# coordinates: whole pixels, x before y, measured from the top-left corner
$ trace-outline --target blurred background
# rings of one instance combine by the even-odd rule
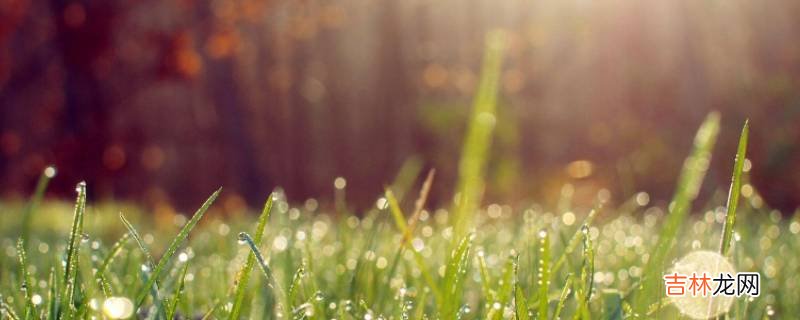
[[[311,0],[305,1],[231,0],[0,0],[0,194],[4,200],[28,196],[43,168],[52,163],[59,169],[47,196],[73,198],[76,181],[87,180],[91,199],[135,200],[157,210],[193,211],[216,187],[225,186],[224,208],[259,207],[273,187],[282,186],[290,200],[332,199],[335,177],[347,178],[346,198],[353,208],[368,208],[410,158],[424,170],[437,168],[432,198],[436,205],[446,205],[452,195],[463,136],[477,82],[486,31],[499,28],[508,33],[496,129],[488,171],[487,201],[513,202],[528,198],[552,204],[567,183],[577,196],[609,189],[612,201],[621,202],[644,190],[652,200],[669,201],[682,162],[690,149],[695,130],[709,111],[720,110],[723,124],[704,191],[726,190],[741,124],[751,118],[750,178],[766,204],[788,212],[800,204],[800,41],[800,2],[789,0],[758,2],[739,0],[714,1],[462,0]]]

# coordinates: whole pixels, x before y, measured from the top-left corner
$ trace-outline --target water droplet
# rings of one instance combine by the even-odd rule
[[[120,319],[129,318],[133,314],[134,308],[133,304],[130,299],[123,297],[112,297],[105,300],[103,304],[103,313],[108,317],[112,319]]]
[[[189,258],[187,254],[182,252],[182,253],[179,254],[179,258],[178,256],[180,262],[186,262],[188,259]]]
[[[238,243],[241,245],[247,244],[246,243],[247,234],[244,232],[240,232],[238,235]]]
[[[54,178],[57,173],[57,171],[55,167],[53,166],[48,166],[44,171],[44,175],[48,178]]]
[[[89,239],[90,241],[90,236],[88,234],[84,233],[81,236],[81,242],[84,243],[88,243]]]
[[[538,236],[541,238],[545,238],[547,235],[547,231],[543,229],[539,231]]]
[[[86,182],[84,181],[80,181],[76,186],[76,192],[80,192],[85,191],[86,187]]]
[[[43,300],[41,296],[37,294],[34,294],[31,298],[31,300],[32,304],[36,305],[40,305],[41,304]]]
[[[149,272],[150,270],[150,269],[146,264],[142,264],[141,267],[141,271],[145,272]]]

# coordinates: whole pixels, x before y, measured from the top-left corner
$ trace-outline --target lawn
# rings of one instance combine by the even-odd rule
[[[42,194],[56,170],[47,168],[29,202],[0,202],[0,313],[4,319],[108,319],[136,317],[154,319],[288,318],[295,319],[589,319],[653,318],[670,319],[684,317],[665,295],[662,277],[678,258],[703,249],[725,255],[738,272],[759,272],[762,279],[760,296],[736,298],[726,317],[738,319],[785,318],[800,314],[800,262],[796,253],[800,250],[800,220],[765,207],[758,193],[749,183],[744,166],[749,125],[742,132],[730,190],[699,204],[695,201],[710,161],[719,126],[719,114],[711,113],[700,127],[680,174],[669,208],[653,206],[643,192],[613,207],[605,203],[609,195],[599,192],[593,210],[573,208],[568,187],[556,209],[534,204],[482,204],[484,173],[495,122],[495,100],[503,43],[500,35],[490,35],[480,83],[459,166],[459,181],[452,206],[431,209],[426,205],[427,191],[435,179],[431,172],[420,187],[395,183],[375,192],[375,208],[361,212],[331,209],[314,201],[290,204],[280,189],[266,196],[263,210],[223,216],[214,201],[222,189],[213,192],[193,215],[155,216],[134,204],[86,201],[86,190],[92,185],[77,183],[75,203],[42,200]]]

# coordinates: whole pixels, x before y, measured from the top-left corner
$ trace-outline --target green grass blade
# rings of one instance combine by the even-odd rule
[[[405,195],[412,187],[423,167],[423,163],[419,156],[414,156],[405,160],[401,166],[391,185],[391,189],[394,190],[398,199],[403,199]]]
[[[160,260],[149,279],[137,295],[134,310],[137,310],[140,305],[144,302],[148,292],[153,286],[155,282],[163,271],[179,247],[187,237],[189,233],[195,226],[218,196],[222,189],[220,188],[214,192],[196,212],[188,222],[184,226],[173,240]]]
[[[515,256],[514,271],[514,288],[515,310],[515,320],[529,320],[531,315],[530,310],[527,299],[524,291],[520,285],[519,268],[519,255]]]
[[[491,288],[492,281],[485,259],[483,250],[477,253],[478,261],[478,265],[481,278],[482,289],[484,297],[484,300],[488,302],[495,301],[495,296]]]
[[[486,46],[478,89],[473,104],[473,108],[463,146],[459,163],[457,191],[460,197],[455,210],[453,223],[454,231],[454,242],[462,239],[471,224],[472,215],[477,208],[483,194],[486,165],[496,120],[496,104],[499,80],[501,73],[503,52],[505,45],[505,34],[501,31],[491,31],[486,38]]]
[[[410,236],[410,232],[406,222],[406,219],[399,205],[398,201],[390,189],[386,188],[385,194],[391,213],[394,219],[395,223],[399,230],[403,235],[405,240]]]
[[[149,250],[142,239],[140,235],[136,229],[124,216],[120,211],[119,216],[124,225],[127,229],[129,234],[133,237],[139,248],[141,250],[145,257],[146,262],[152,271],[155,267],[155,263],[153,258]]]
[[[119,214],[120,219],[128,230],[128,234],[132,236],[137,244],[140,250],[144,254],[145,260],[146,265],[147,263],[147,269],[151,271],[155,269],[156,265],[152,256],[149,250],[142,239],[139,233],[136,229],[124,216],[121,211]],[[158,289],[161,288],[161,284],[159,280],[155,279],[154,285],[150,291],[153,301],[158,301]],[[150,277],[142,281],[146,283]],[[142,271],[144,275],[147,276],[146,272]]]
[[[562,291],[559,297],[559,301],[558,302],[555,310],[553,316],[554,319],[560,319],[560,316],[567,299],[570,293],[572,282],[572,273],[568,274],[564,283]]]
[[[60,308],[58,311],[59,317],[63,316],[66,312],[73,312],[73,298],[78,279],[77,273],[80,244],[83,233],[83,223],[86,201],[86,182],[81,182],[77,184],[76,189],[78,193],[75,206],[73,218],[67,251],[67,259],[65,268],[63,288],[60,296],[62,299]]]
[[[127,232],[116,242],[112,246],[101,264],[98,268],[96,273],[98,276],[102,276],[109,266],[122,250],[124,246],[127,242],[130,237],[131,233]]]
[[[21,279],[20,284],[20,291],[22,292],[25,299],[25,307],[23,315],[25,319],[31,318],[33,310],[33,305],[31,301],[33,287],[30,278],[27,256],[23,239],[19,238],[17,242],[17,254],[20,266],[20,270],[19,275]]]
[[[281,291],[279,282],[274,279],[271,269],[262,254],[260,250],[250,235],[245,232],[241,232],[238,236],[239,240],[247,244],[251,251],[254,255],[262,273],[266,279],[268,288],[272,290],[272,295],[278,299],[278,306],[283,308],[285,312],[289,311],[285,296],[285,293]]]
[[[175,288],[171,301],[167,304],[166,315],[166,319],[174,319],[177,308],[177,306],[184,288],[186,275],[188,268],[189,262],[185,262],[181,270],[179,281]]]
[[[594,274],[595,270],[594,263],[594,251],[591,240],[588,232],[583,232],[584,238],[583,267],[582,265],[581,276],[580,290],[578,291],[578,295],[581,299],[578,300],[578,312],[576,312],[576,317],[581,317],[587,319],[590,317],[590,310],[589,303],[593,293],[594,287]],[[587,230],[585,225],[582,229]]]
[[[516,320],[529,320],[531,315],[530,316],[530,311],[527,300],[525,296],[524,291],[521,286],[517,283],[514,290],[515,298],[515,311],[516,309],[515,316]]]
[[[295,272],[292,278],[292,280],[288,289],[288,293],[289,310],[294,310],[299,306],[295,305],[295,304],[299,295],[299,291],[302,285],[302,281],[306,274],[306,267],[304,263],[302,263]]]
[[[435,298],[440,302],[444,299],[441,290],[430,273],[430,272],[424,257],[416,250],[412,248],[411,251],[414,255],[414,258],[418,268],[419,268],[426,283],[434,293]],[[402,211],[397,200],[391,191],[388,188],[385,193],[390,211],[394,218],[396,225],[402,234],[407,235],[410,239],[410,233]],[[405,240],[405,236],[400,248],[410,241]]]
[[[592,209],[584,220],[583,227],[578,229],[570,240],[566,248],[561,254],[555,264],[553,265],[552,270],[554,272],[558,272],[565,262],[568,257],[577,247],[581,240],[584,235],[582,232],[588,229],[597,214],[602,208],[603,204],[601,203]]]
[[[538,298],[538,319],[548,319],[549,303],[548,294],[550,282],[550,257],[551,253],[550,244],[550,238],[549,234],[545,229],[539,232],[540,243],[538,279],[539,287]]]
[[[514,280],[517,256],[510,256],[504,268],[502,278],[502,283],[498,291],[496,303],[500,304],[500,309],[491,308],[491,315],[490,319],[497,320],[502,320],[506,305],[514,294]]]
[[[47,319],[57,319],[58,305],[58,300],[59,300],[57,287],[58,285],[56,271],[55,267],[51,267],[50,274],[48,280],[48,289],[49,287],[48,296],[47,312],[48,314]]]
[[[647,306],[659,300],[661,295],[658,289],[666,258],[672,248],[674,242],[677,238],[679,229],[691,209],[692,203],[697,196],[703,181],[711,159],[711,153],[716,140],[719,129],[720,115],[713,111],[706,118],[698,130],[694,140],[693,150],[684,162],[673,199],[670,204],[670,209],[661,229],[656,246],[652,252],[643,272],[642,288],[638,291],[633,305],[639,314],[644,314]]]
[[[16,320],[20,319],[18,315],[16,313],[5,301],[4,297],[0,293],[0,314],[1,318],[5,319],[6,317],[9,319]]]
[[[727,212],[720,244],[720,252],[724,257],[729,253],[736,217],[737,207],[741,190],[741,177],[745,160],[747,146],[749,133],[749,120],[746,120],[741,133],[739,141],[733,170],[731,183],[727,203]]]
[[[452,251],[445,270],[443,292],[442,300],[438,301],[440,307],[439,310],[440,318],[445,319],[451,319],[456,318],[460,307],[463,293],[463,285],[469,263],[470,251],[474,233],[471,233],[462,238],[457,247]]]
[[[56,169],[52,166],[48,166],[41,174],[37,182],[34,193],[26,206],[25,206],[22,217],[21,238],[23,242],[26,250],[30,231],[31,218],[33,213],[41,202],[50,180],[56,175]]]
[[[256,261],[255,255],[252,251],[248,256],[247,261],[240,271],[235,290],[235,296],[229,319],[239,319],[244,301],[245,296],[252,269]],[[269,217],[272,209],[274,196],[270,194],[265,204],[261,214],[258,220],[255,232],[255,237],[254,241],[256,244],[261,243],[266,225],[269,220]]]

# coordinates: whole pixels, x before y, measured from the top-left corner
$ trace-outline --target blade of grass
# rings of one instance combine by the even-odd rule
[[[570,289],[572,284],[572,273],[566,275],[567,276],[555,310],[553,317],[555,319],[560,319],[560,316],[567,299],[571,291]]]
[[[580,242],[583,236],[582,232],[588,230],[588,226],[590,226],[598,212],[602,209],[604,203],[600,202],[589,213],[585,219],[582,227],[578,229],[570,240],[566,248],[565,248],[552,268],[552,272],[558,272],[568,257],[575,249]]]
[[[107,254],[102,263],[97,269],[96,275],[101,276],[106,271],[108,267],[115,258],[122,250],[127,241],[130,237],[131,232],[126,232],[118,241],[114,243]]]
[[[736,218],[736,212],[741,189],[741,177],[745,160],[747,146],[749,133],[749,120],[746,120],[742,129],[739,141],[734,165],[729,193],[727,203],[727,212],[720,244],[720,252],[723,256],[727,256],[729,252],[734,227]]]
[[[41,202],[42,199],[50,180],[56,175],[56,169],[52,166],[48,166],[41,174],[37,182],[34,193],[26,206],[25,206],[22,217],[21,237],[25,249],[27,249],[28,239],[30,231],[31,217],[33,213]]]
[[[435,173],[435,169],[431,169],[428,174],[423,184],[418,197],[415,203],[415,210],[408,222],[407,231],[401,240],[401,244],[397,249],[394,258],[388,271],[384,277],[386,279],[386,283],[378,288],[378,302],[381,310],[387,300],[385,296],[389,290],[391,286],[390,282],[394,277],[396,271],[403,254],[405,252],[405,248],[413,233],[421,213],[424,208],[433,180]],[[398,210],[390,209],[395,218],[403,216],[402,212]],[[394,203],[397,204],[397,200],[393,199]],[[399,208],[399,205],[394,208]],[[391,192],[389,188],[387,191]],[[387,205],[389,202],[387,199]]]
[[[581,272],[581,278],[580,289],[577,296],[581,297],[578,301],[578,309],[576,313],[576,317],[581,317],[587,320],[590,316],[590,308],[589,303],[593,293],[594,288],[594,251],[591,240],[588,232],[582,232],[584,236],[583,266]],[[587,230],[585,226],[581,230]]]
[[[250,274],[255,263],[255,255],[252,251],[248,256],[246,263],[242,268],[237,279],[236,284],[234,303],[232,307],[229,319],[238,319],[243,305],[248,283],[250,278]],[[266,225],[269,220],[273,204],[273,196],[271,193],[265,204],[256,226],[254,243],[261,243]]]
[[[302,263],[295,272],[292,278],[292,280],[288,289],[288,293],[289,310],[295,310],[298,306],[294,305],[297,300],[300,288],[302,285],[302,281],[306,273],[305,265],[306,264]]]
[[[139,292],[137,296],[134,310],[138,310],[146,298],[148,292],[153,286],[155,282],[163,271],[177,250],[178,248],[187,237],[189,233],[195,226],[218,196],[222,189],[222,187],[214,192],[196,212],[181,230],[171,243],[164,254],[159,261],[150,278]]]
[[[514,294],[515,287],[513,282],[516,266],[516,256],[509,256],[503,271],[502,279],[502,283],[498,291],[496,303],[499,303],[500,309],[491,308],[492,311],[490,319],[497,320],[501,320],[505,311],[505,308],[511,298]]]
[[[463,285],[469,263],[471,244],[474,237],[474,233],[470,233],[461,240],[456,248],[452,251],[446,267],[443,281],[444,287],[442,300],[438,301],[440,306],[439,310],[440,318],[445,319],[452,319],[456,318],[460,308],[463,292]]]
[[[482,289],[484,297],[484,300],[488,302],[495,301],[495,296],[493,291],[491,288],[491,284],[492,282],[485,259],[483,250],[477,253],[478,261],[479,271],[481,278]]]
[[[284,292],[280,288],[279,282],[274,279],[271,269],[265,260],[261,252],[250,235],[245,232],[241,232],[238,237],[240,241],[244,241],[248,246],[255,257],[259,267],[266,280],[267,285],[271,290],[273,295],[278,301],[278,306],[282,308],[283,311],[287,312],[289,311],[287,302],[285,300],[287,299]]]
[[[1,293],[0,295],[0,316],[3,316],[3,318],[8,317],[9,319],[16,320],[20,319],[19,317],[11,307],[6,303],[4,298],[3,297]]]
[[[521,286],[517,283],[514,290],[515,298],[515,306],[516,310],[515,317],[516,320],[529,320],[531,315],[530,314],[528,303],[525,295],[524,291]]]
[[[77,184],[76,189],[78,193],[75,206],[73,218],[67,251],[67,259],[65,268],[63,288],[61,295],[62,300],[58,312],[59,317],[65,316],[65,312],[73,312],[73,300],[75,288],[77,285],[77,272],[80,244],[83,233],[83,223],[86,200],[86,182],[81,182]]]
[[[484,178],[487,160],[496,120],[496,103],[498,92],[498,84],[501,73],[503,52],[505,45],[505,36],[504,32],[497,30],[487,34],[482,68],[477,91],[465,138],[459,163],[457,190],[459,200],[454,211],[453,227],[454,231],[453,241],[458,241],[463,238],[471,224],[472,216],[482,197],[485,182]]]
[[[47,319],[49,320],[53,319],[57,319],[58,305],[58,300],[59,300],[57,287],[58,285],[56,271],[55,267],[51,267],[50,274],[48,280],[48,289],[49,287],[48,296],[48,302],[47,309],[48,314]]]
[[[413,234],[420,215],[423,210],[429,194],[435,174],[435,169],[431,169],[428,173],[424,182],[422,186],[418,197],[415,202],[415,206],[414,211],[412,215],[409,219],[408,226],[408,232],[411,233],[404,238],[409,239],[411,234]]]
[[[22,292],[25,299],[25,308],[23,314],[24,319],[28,319],[32,317],[33,308],[32,299],[32,293],[33,287],[31,287],[30,275],[28,271],[28,264],[27,255],[24,242],[22,238],[19,238],[17,242],[17,253],[20,266],[20,270],[19,275],[21,279],[20,284],[20,291]]]
[[[128,234],[132,236],[137,244],[140,250],[144,255],[147,266],[147,270],[151,271],[155,269],[156,266],[153,258],[149,250],[142,239],[140,235],[136,229],[124,216],[121,211],[119,214],[120,219],[128,230]],[[161,286],[160,280],[156,279],[150,291],[153,301],[158,301],[158,291]],[[146,277],[151,278],[147,274],[143,269],[142,274]],[[143,279],[143,282],[147,283],[148,279]]]
[[[155,263],[153,258],[149,250],[142,239],[140,235],[136,229],[124,216],[121,211],[119,214],[120,219],[128,230],[128,234],[132,236],[145,257],[146,262],[152,271],[155,267]]]
[[[547,319],[548,317],[549,306],[548,293],[550,282],[550,240],[549,233],[545,230],[541,230],[539,234],[540,240],[539,244],[540,248],[538,278],[539,287],[538,300],[538,319]]]
[[[179,281],[175,288],[171,301],[167,305],[166,315],[166,319],[175,319],[175,314],[179,300],[184,288],[185,281],[186,275],[188,268],[189,262],[185,262],[181,270]]]
[[[643,273],[642,287],[637,293],[633,305],[638,314],[645,314],[647,306],[659,300],[659,283],[665,260],[677,238],[678,231],[691,208],[692,203],[697,196],[710,162],[711,154],[719,129],[719,113],[712,112],[706,118],[698,130],[694,140],[693,150],[684,162],[675,192],[669,207],[669,211],[658,237],[657,243],[650,256]]]
[[[515,312],[515,320],[529,320],[531,315],[529,307],[525,293],[520,284],[519,270],[520,266],[519,261],[519,255],[517,255],[515,260],[514,269],[514,277],[515,281],[514,286]]]
[[[422,169],[423,164],[421,160],[418,156],[413,156],[404,161],[400,168],[391,185],[391,189],[395,190],[397,198],[402,200],[407,191],[411,189],[419,174]]]
[[[441,291],[430,272],[424,257],[416,250],[412,248],[412,252],[414,256],[417,266],[420,270],[424,279],[433,292],[438,302],[441,302],[444,298]],[[396,199],[391,190],[387,189],[386,192],[386,196],[390,211],[394,218],[396,224],[401,233],[405,235],[410,235],[403,213]],[[407,242],[401,242],[401,248],[405,246]]]

